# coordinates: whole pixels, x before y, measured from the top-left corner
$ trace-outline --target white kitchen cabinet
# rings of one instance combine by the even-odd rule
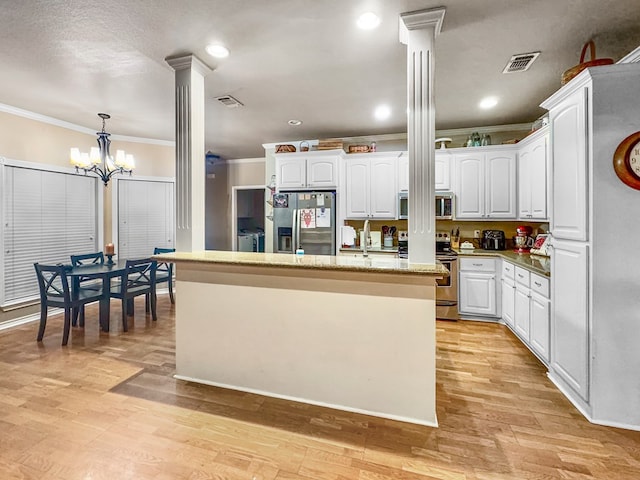
[[[397,166],[398,164],[398,170],[397,174],[398,178],[398,192],[409,192],[409,158],[407,152],[403,152],[403,153],[398,159]]]
[[[439,149],[435,151],[435,191],[451,191],[452,188],[451,183],[451,174],[453,158],[452,154],[447,152],[446,149]]]
[[[396,185],[397,163],[397,156],[373,154],[360,154],[353,158],[346,158],[345,163],[345,178],[346,218],[357,219],[368,218],[395,219],[397,214],[397,190]]]
[[[328,151],[276,154],[276,189],[281,190],[298,190],[331,189],[337,188],[338,180],[338,163],[342,155],[342,150],[330,150]]]
[[[494,317],[499,316],[498,308],[497,285],[497,278],[496,267],[497,259],[493,258],[473,257],[462,257],[459,261],[459,314],[464,315]]]
[[[532,290],[530,300],[530,346],[539,356],[544,362],[549,363],[550,332],[550,300],[549,298],[539,294]]]
[[[515,283],[514,279],[515,267],[512,263],[502,260],[502,274],[501,278],[502,290],[502,317],[504,321],[510,328],[514,329],[515,305]]]
[[[529,284],[530,276],[529,272],[520,267],[516,267],[515,284],[515,304],[514,327],[515,331],[526,344],[529,344],[530,332],[530,293]]]
[[[553,188],[552,197],[551,230],[555,239],[561,239],[587,241],[588,237],[587,226],[587,151],[588,147],[586,115],[588,94],[586,87],[576,90],[550,111],[550,120],[553,126],[552,165]]]
[[[588,273],[589,255],[588,244],[554,239],[551,260],[553,268],[551,280],[552,297],[551,324],[551,376],[558,375],[586,401],[589,397],[589,358]]]
[[[547,186],[548,158],[548,131],[546,127],[531,135],[521,142],[518,154],[518,217],[523,220],[542,219],[547,219],[547,204],[548,190]]]
[[[455,173],[456,219],[465,219],[516,218],[516,154],[514,148],[490,150],[481,147],[469,153],[455,155]]]

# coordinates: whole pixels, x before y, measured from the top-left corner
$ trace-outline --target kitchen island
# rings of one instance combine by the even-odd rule
[[[435,280],[449,274],[442,265],[415,265],[404,259],[205,251],[192,253],[178,252],[153,257],[175,263],[178,295],[176,306],[176,378],[227,388],[431,426],[437,426],[435,410]]]

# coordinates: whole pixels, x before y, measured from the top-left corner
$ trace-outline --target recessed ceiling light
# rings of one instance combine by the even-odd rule
[[[358,18],[357,22],[357,26],[362,29],[366,30],[370,30],[378,27],[382,20],[373,12],[368,12],[363,14]]]
[[[499,100],[495,97],[487,97],[485,98],[480,101],[479,106],[482,109],[490,109],[496,106]]]
[[[391,110],[389,106],[385,105],[380,105],[375,109],[374,114],[375,118],[378,120],[385,120],[389,118],[391,114]]]
[[[302,124],[303,122],[300,120],[294,119],[292,119],[288,121],[288,124],[292,126],[298,126]]]
[[[225,47],[221,45],[215,44],[211,44],[206,47],[206,49],[207,53],[214,57],[219,58],[225,58],[230,55],[229,54],[229,50]]]

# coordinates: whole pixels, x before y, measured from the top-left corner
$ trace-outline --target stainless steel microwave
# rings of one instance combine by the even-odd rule
[[[455,197],[453,193],[438,192],[435,197],[435,219],[453,219],[454,205],[454,199]],[[409,211],[408,206],[408,192],[400,192],[398,195],[398,219],[408,219],[408,215]]]

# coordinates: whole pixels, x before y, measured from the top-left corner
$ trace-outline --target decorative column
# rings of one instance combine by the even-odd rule
[[[418,263],[431,264],[435,263],[435,188],[434,184],[435,166],[435,111],[433,90],[434,70],[433,66],[435,37],[440,32],[446,8],[436,8],[400,14],[400,42],[407,45],[408,141],[409,165],[409,216],[408,220],[409,240],[409,263]]]
[[[212,70],[193,54],[176,57],[169,57],[164,60],[175,70],[176,134],[176,250],[188,252],[204,250],[205,234],[205,181],[206,177],[205,162],[204,106],[205,102],[204,89],[204,77]]]

